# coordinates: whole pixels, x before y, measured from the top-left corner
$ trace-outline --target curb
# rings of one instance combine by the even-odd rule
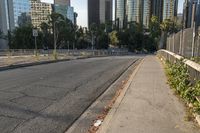
[[[86,59],[100,57],[108,57],[106,56],[88,56],[84,57],[79,57],[75,58],[77,57],[70,59],[63,59],[55,60],[45,61],[37,62],[29,63],[19,64],[6,66],[0,67],[0,71],[2,71],[14,69],[20,68],[33,66],[42,65],[48,64],[61,62],[75,60]]]
[[[39,62],[27,63],[14,65],[4,66],[5,67],[0,67],[0,71],[8,70],[13,69],[27,67],[40,65],[54,63],[60,62],[74,60],[72,59],[62,59],[60,60],[43,61]]]
[[[120,94],[113,106],[106,117],[105,118],[101,126],[100,126],[98,131],[96,132],[99,133],[106,133],[107,129],[109,128],[109,124],[115,114],[119,107],[122,101],[125,96],[127,91],[129,88],[131,84],[133,79],[137,73],[139,69],[143,63],[145,59],[142,59],[138,66],[137,66],[135,70],[131,75],[128,81],[123,89]]]

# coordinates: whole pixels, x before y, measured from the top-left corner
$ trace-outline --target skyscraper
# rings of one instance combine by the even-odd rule
[[[197,6],[196,17],[196,26],[200,26],[200,0],[198,0]]]
[[[150,27],[149,26],[151,15],[151,0],[144,0],[143,3],[143,7],[142,14],[143,24],[145,27],[146,28]]]
[[[8,1],[6,0],[1,0],[0,3],[0,31],[4,34],[6,35],[8,32],[8,30],[10,26],[9,20],[8,9]],[[3,49],[8,48],[7,43],[5,40],[1,39],[0,40],[0,49]]]
[[[107,21],[112,21],[112,0],[88,0],[88,26],[91,27],[89,26],[93,23],[97,24],[97,25],[101,23],[105,23]]]
[[[151,15],[159,17],[158,18],[159,22],[162,22],[163,18],[162,15],[163,17],[163,0],[152,0],[151,3]]]
[[[96,23],[94,24],[99,24],[100,22],[100,0],[88,0],[88,26],[89,28],[91,24]]]
[[[74,17],[75,14],[74,13],[74,9],[75,8],[71,7],[70,2],[70,0],[54,0],[54,11],[64,16],[64,17],[69,19],[74,24],[75,21],[74,20],[75,15]]]
[[[163,20],[168,19],[175,20],[177,15],[178,5],[178,0],[164,0],[163,3]]]
[[[31,1],[29,0],[8,0],[9,3],[8,4],[9,11],[10,23],[10,29],[12,30],[19,26],[19,24],[31,23],[30,19],[31,5]],[[24,20],[26,21],[23,21]]]
[[[118,27],[120,28],[124,27],[124,25],[126,17],[126,0],[115,0],[115,16],[116,22]]]
[[[128,22],[130,22],[134,21],[140,23],[141,21],[141,16],[142,12],[141,14],[142,5],[142,1],[140,0],[127,0],[126,6],[127,8],[126,12],[127,16],[128,20],[127,18]]]
[[[63,5],[70,6],[70,0],[54,0],[54,4]]]
[[[199,8],[198,0],[186,0],[184,4],[184,28],[189,28],[194,27],[194,23],[195,25],[194,21],[195,23],[196,21],[198,26],[198,21],[199,21],[198,18],[199,11],[198,6]]]
[[[127,22],[136,22],[142,24],[146,27],[148,28],[151,15],[151,0],[116,0],[116,18],[120,23],[121,24],[120,27],[121,29],[125,24]]]

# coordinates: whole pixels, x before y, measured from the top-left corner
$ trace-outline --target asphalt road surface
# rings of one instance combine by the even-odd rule
[[[112,82],[133,63],[136,61],[136,58],[129,56],[125,57],[113,57],[95,58],[55,63],[44,65],[35,66],[16,69],[0,72],[0,132],[4,133],[62,133],[76,120],[101,93],[105,91]]]

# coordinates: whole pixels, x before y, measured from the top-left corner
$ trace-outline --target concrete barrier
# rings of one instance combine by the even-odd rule
[[[200,64],[197,63],[193,61],[187,59],[179,55],[174,53],[167,50],[159,50],[158,53],[158,55],[162,57],[162,58],[171,62],[174,63],[179,60],[180,61],[181,61],[186,65],[187,65],[188,70],[190,75],[191,80],[194,82],[198,81],[199,79],[200,81]]]

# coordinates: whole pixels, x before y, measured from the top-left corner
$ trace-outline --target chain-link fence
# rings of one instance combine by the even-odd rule
[[[166,49],[172,52],[183,56],[187,58],[195,57],[199,57],[200,55],[200,26],[198,31],[197,31],[193,28],[189,28],[181,31],[175,34],[171,35],[167,38],[167,43]]]

